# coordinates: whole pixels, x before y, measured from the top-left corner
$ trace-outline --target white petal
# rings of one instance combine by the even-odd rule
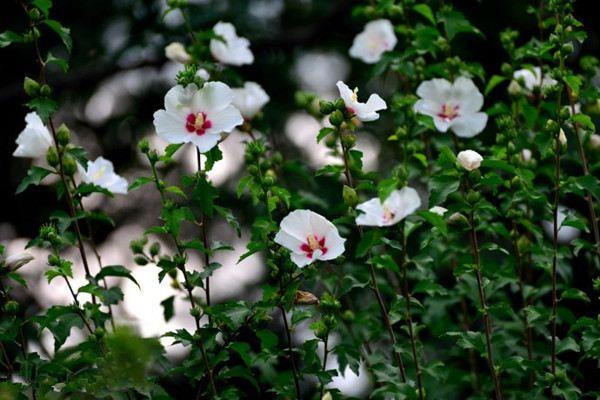
[[[276,235],[274,239],[275,243],[276,243],[284,247],[293,252],[300,254],[301,252],[301,247],[304,243],[304,240],[300,240],[296,237],[291,235],[285,230],[281,229]]]
[[[355,102],[352,98],[353,91],[342,81],[337,81],[336,85],[339,91],[340,95],[346,106],[346,107],[355,108],[357,102]]]
[[[159,110],[154,113],[154,125],[157,132],[158,136],[169,143],[186,143],[191,141],[191,137],[196,135],[189,132],[185,129],[186,121],[184,117],[164,110]]]
[[[451,124],[450,122],[444,119],[434,116],[433,119],[434,124],[437,130],[441,132],[445,132],[447,131]]]
[[[344,253],[345,249],[344,245],[346,240],[340,236],[338,230],[336,229],[330,231],[325,237],[325,247],[327,248],[327,252],[325,254],[321,254],[317,256],[316,251],[314,257],[322,260],[332,260],[338,257]]]
[[[316,259],[313,257],[308,257],[306,253],[301,254],[295,253],[291,253],[291,258],[294,263],[300,268],[304,267],[307,265],[311,264]]]
[[[460,106],[459,111],[460,115],[467,114],[471,114],[480,110],[483,105],[483,96],[470,78],[460,77],[455,80],[452,89],[452,95],[450,100],[451,104],[456,104]]]
[[[199,90],[195,84],[191,84],[185,87],[178,85],[171,88],[165,95],[165,109],[170,112],[185,115],[191,112],[192,101],[194,94]]]
[[[363,212],[357,216],[355,221],[357,225],[368,226],[383,226],[384,216],[384,211],[379,198],[373,198],[365,202],[361,203],[356,206],[356,209]]]
[[[309,210],[295,210],[290,213],[285,217],[283,219],[280,224],[280,228],[284,231],[290,235],[303,242],[305,241],[308,235],[312,233],[312,228],[310,224],[310,214],[313,212]]]
[[[47,128],[44,125],[37,113],[33,112],[27,114],[25,118],[26,126],[24,130],[20,133],[15,142],[18,146],[16,150],[13,152],[13,156],[18,157],[37,158],[45,155],[49,147],[53,146],[53,140],[51,135]]]
[[[268,95],[260,85],[254,82],[246,82],[243,88],[238,88],[232,89],[234,93],[233,105],[239,110],[244,118],[249,119],[254,117],[270,99]]]
[[[213,29],[215,33],[221,36],[226,41],[224,42],[213,38],[210,42],[210,49],[213,56],[219,61],[225,64],[240,66],[240,65],[253,63],[254,57],[249,47],[250,44],[248,40],[244,38],[238,37],[235,28],[232,24],[223,22],[218,22]]]
[[[486,113],[482,112],[477,112],[477,113],[468,115],[464,115],[452,120],[450,125],[455,134],[459,137],[468,138],[475,136],[483,131],[487,123],[488,117]]]
[[[405,187],[391,193],[388,199],[386,199],[385,203],[395,215],[394,222],[396,222],[414,213],[421,205],[421,200],[416,189],[409,187]]]
[[[229,86],[222,82],[208,82],[197,92],[196,92],[193,98],[193,108],[195,112],[203,112],[207,113],[219,111],[230,105],[234,97],[234,93]]]
[[[244,120],[239,110],[231,105],[213,114],[208,114],[208,117],[212,124],[211,128],[207,130],[207,133],[220,133],[224,132],[228,133],[232,131],[236,126],[243,124]]]
[[[440,78],[422,82],[417,89],[417,95],[423,99],[428,100],[436,104],[443,104],[447,102],[450,98],[452,87],[451,83],[445,79],[438,79]]]
[[[428,115],[432,117],[436,117],[440,112],[442,108],[442,104],[431,100],[421,99],[416,102],[413,107],[414,111],[421,114]]]
[[[189,142],[193,143],[198,149],[202,153],[207,152],[217,145],[219,141],[223,137],[218,133],[207,133],[200,135],[190,134]]]
[[[371,64],[378,62],[383,54],[385,52],[393,49],[397,43],[397,39],[395,35],[393,26],[389,20],[381,19],[367,23],[363,31],[354,38],[352,46],[349,51],[350,57],[361,59],[363,62]]]

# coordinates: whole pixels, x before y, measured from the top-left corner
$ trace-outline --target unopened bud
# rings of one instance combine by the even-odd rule
[[[32,255],[26,252],[21,252],[23,253],[18,253],[10,256],[5,259],[5,264],[10,270],[14,271],[20,268],[33,260],[34,258]]]
[[[26,94],[31,97],[34,97],[38,95],[40,90],[40,86],[38,82],[28,77],[25,77],[23,87]]]
[[[339,110],[335,110],[335,111],[331,113],[329,120],[332,125],[338,127],[344,122],[344,117],[343,113]]]
[[[57,141],[61,146],[65,146],[69,143],[70,139],[70,131],[68,127],[64,124],[61,124],[56,133],[57,137]]]
[[[295,304],[298,305],[312,305],[319,304],[319,299],[313,294],[307,291],[297,290],[295,296]]]
[[[343,189],[343,199],[346,205],[350,207],[355,207],[358,203],[358,197],[356,191],[352,188],[344,184]]]
[[[319,102],[319,109],[322,114],[327,115],[331,114],[336,108],[332,102],[322,100],[322,101]]]
[[[59,162],[59,157],[57,152],[54,146],[50,146],[52,147],[49,147],[47,152],[46,155],[46,160],[50,166],[54,167],[58,166]]]

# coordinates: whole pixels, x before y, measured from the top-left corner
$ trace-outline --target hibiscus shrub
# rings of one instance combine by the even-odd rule
[[[598,225],[600,142],[594,124],[600,113],[600,92],[597,87],[598,59],[586,53],[586,32],[570,0],[526,0],[528,24],[539,28],[536,37],[522,37],[511,28],[483,32],[460,9],[445,1],[381,0],[358,2],[342,16],[364,27],[353,37],[343,37],[341,44],[360,72],[348,84],[339,79],[334,98],[304,90],[283,94],[319,127],[299,141],[312,151],[325,150],[317,169],[278,132],[283,128],[268,117],[279,109],[259,83],[247,81],[244,66],[256,62],[251,43],[232,23],[220,21],[212,6],[184,0],[161,2],[160,21],[172,14],[181,18],[177,30],[163,30],[166,57],[180,68],[161,104],[154,104],[153,133],[137,144],[135,177],[127,180],[116,172],[112,162],[100,156],[91,161],[84,140],[75,140],[60,111],[68,107],[51,77],[69,72],[68,54],[79,38],[53,16],[52,0],[18,0],[24,20],[21,28],[0,33],[0,46],[30,48],[31,58],[13,61],[37,66],[37,72],[23,78],[27,113],[12,156],[34,160],[16,189],[17,195],[45,183],[56,189],[55,211],[45,216],[23,254],[0,247],[0,399],[236,399],[240,398],[337,399],[354,397],[380,399],[591,399],[599,397],[600,327],[600,235]],[[104,263],[98,241],[115,227],[110,207],[125,198],[134,203],[154,199],[142,236],[131,237],[129,261],[116,266]],[[164,314],[152,316],[165,329],[159,336],[142,334],[144,328],[123,317],[124,283],[146,290],[137,273],[142,269],[155,271],[153,280],[170,284],[170,295],[160,301]],[[237,263],[253,257],[266,271],[252,294],[224,299],[213,286],[224,256],[238,250]],[[63,288],[70,301],[27,308],[28,266],[34,255],[45,254],[44,276],[50,288]],[[227,160],[223,143],[242,138],[244,170],[232,187],[215,184],[214,178]],[[501,64],[491,66],[464,49],[474,40],[498,41],[504,50]],[[186,148],[195,151],[193,172],[176,169]],[[189,325],[177,326],[177,304],[185,304]],[[215,224],[229,225],[227,242],[214,233]],[[268,12],[295,2],[261,2]],[[46,46],[56,34],[63,45],[59,52]],[[365,146],[361,136],[369,136],[381,146]],[[235,248],[236,235],[245,239],[245,249]],[[308,75],[320,60],[309,59]],[[367,167],[367,160],[375,158],[379,168]],[[151,125],[132,118],[127,124]]]

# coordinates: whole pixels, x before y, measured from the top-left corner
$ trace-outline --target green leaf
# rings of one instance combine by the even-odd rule
[[[321,129],[320,130],[317,136],[317,143],[318,143],[326,137],[331,134],[335,133],[336,131],[335,129],[327,127]]]
[[[449,195],[455,192],[459,189],[460,185],[460,178],[456,175],[440,175],[438,174],[433,176],[430,180],[429,184],[430,190],[430,195],[429,202],[430,206],[443,203]]]
[[[57,57],[56,57],[50,52],[49,52],[45,61],[46,64],[54,64],[60,67],[63,72],[67,74],[69,67],[67,60]]]
[[[133,182],[129,185],[128,191],[132,191],[146,184],[154,182],[153,178],[142,176],[143,177],[139,177]]]
[[[39,9],[46,18],[48,17],[50,8],[52,7],[52,0],[33,0],[32,3],[35,7]]]
[[[58,104],[53,100],[49,98],[41,97],[36,97],[26,103],[28,107],[37,112],[41,119],[44,121],[48,120],[49,116],[53,114],[58,108]]]
[[[498,75],[493,75],[489,81],[485,89],[484,93],[486,96],[499,84],[506,80],[506,77]]]
[[[70,34],[70,29],[65,27],[58,21],[51,19],[47,19],[42,22],[56,33],[60,38],[70,54],[72,47],[72,40]]]
[[[453,40],[456,35],[460,33],[468,33],[475,34],[479,36],[484,37],[483,33],[469,22],[462,13],[454,10],[451,10],[437,16],[443,23],[447,32],[448,40]]]
[[[382,233],[381,230],[372,229],[365,232],[365,233],[357,246],[355,255],[358,259],[364,257],[371,248],[376,245],[381,244],[381,237]]]
[[[434,15],[430,7],[426,4],[418,4],[413,7],[414,12],[415,11],[424,17],[429,21],[435,26],[436,25],[436,21],[435,20]]]
[[[396,190],[399,184],[399,181],[397,177],[394,177],[382,180],[378,185],[378,196],[381,202],[384,202],[391,194],[395,190]]]
[[[196,183],[192,192],[192,199],[195,205],[197,205],[200,211],[207,215],[208,217],[212,217],[214,209],[213,207],[214,203],[214,200],[218,197],[218,193],[215,187],[209,182],[205,176],[197,176]]]
[[[422,218],[438,229],[442,235],[447,236],[448,232],[447,223],[444,217],[437,214],[433,212],[427,211],[419,211],[417,214]]]
[[[94,277],[98,281],[108,276],[119,277],[124,277],[130,280],[134,283],[141,289],[139,284],[131,274],[130,270],[129,270],[123,266],[119,265],[110,265],[108,266],[103,266],[99,273]]]
[[[19,43],[24,42],[24,40],[23,36],[12,31],[6,31],[0,34],[0,48],[3,48],[8,46],[12,44],[13,43]]]
[[[570,89],[570,90],[572,94],[575,98],[579,97],[579,94],[582,83],[582,81],[580,77],[573,75],[567,75],[564,79],[565,82]]]
[[[590,131],[595,131],[595,125],[589,115],[583,114],[574,114],[576,115],[571,116],[571,120],[576,123]]]
[[[578,289],[574,288],[568,288],[561,293],[560,301],[567,299],[578,300],[580,300],[586,302],[590,302],[588,295],[584,292]]]
[[[211,171],[216,163],[224,158],[222,152],[218,146],[214,146],[213,148],[208,151],[209,152],[204,153],[206,157],[206,162],[204,168],[205,171]]]
[[[49,175],[53,173],[52,171],[47,169],[35,166],[32,166],[29,170],[26,177],[22,180],[18,187],[17,186],[16,194],[22,193],[25,190],[31,185],[39,185],[44,178]]]

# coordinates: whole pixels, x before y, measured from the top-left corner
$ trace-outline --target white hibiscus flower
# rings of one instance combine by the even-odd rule
[[[227,85],[221,82],[207,82],[200,91],[194,83],[184,88],[179,85],[170,89],[165,96],[165,109],[154,112],[154,123],[157,133],[161,138],[170,143],[193,143],[202,152],[207,152],[216,145],[221,138],[221,133],[230,132],[237,126],[243,123],[242,115],[232,104],[234,93]]]
[[[295,210],[287,215],[280,223],[280,230],[275,237],[275,242],[291,251],[291,260],[299,267],[303,267],[310,264],[316,260],[331,260],[340,256],[344,251],[344,246],[345,240],[340,235],[335,225],[322,216],[310,210]]]
[[[575,239],[580,235],[581,231],[574,227],[566,225],[562,225],[566,218],[568,214],[572,213],[573,211],[562,205],[559,205],[558,209],[557,218],[558,229],[557,236],[558,242],[564,244],[569,243]],[[548,238],[553,238],[553,221],[543,220],[542,225],[544,231]]]
[[[233,105],[239,110],[245,119],[249,120],[257,115],[265,104],[269,102],[270,98],[268,95],[260,85],[254,82],[246,82],[242,88],[236,88],[232,89],[234,93]]]
[[[214,33],[218,35],[224,40],[216,39],[211,39],[210,44],[210,50],[214,58],[224,64],[238,66],[246,64],[252,64],[254,60],[254,56],[249,47],[250,43],[246,38],[238,37],[234,26],[230,23],[222,22],[218,22],[213,28]]]
[[[373,121],[379,119],[378,111],[387,109],[387,106],[384,100],[377,94],[371,94],[365,104],[358,101],[358,88],[351,90],[343,81],[338,81],[336,84],[339,90],[340,96],[343,100],[348,111],[356,116],[359,120],[364,122]]]
[[[128,181],[114,172],[114,167],[112,162],[101,157],[99,157],[94,161],[89,161],[87,165],[87,169],[85,169],[80,165],[78,165],[81,177],[83,182],[93,184],[108,190],[112,193],[119,194],[126,194],[128,189]]]
[[[397,43],[397,40],[392,23],[388,20],[384,19],[378,19],[370,22],[366,24],[362,32],[357,35],[354,39],[353,44],[349,51],[350,56],[361,60],[366,63],[371,64],[377,63],[385,52],[393,49]]]
[[[483,104],[483,96],[470,78],[460,77],[451,83],[445,79],[435,79],[423,82],[418,87],[417,94],[421,99],[416,102],[414,106],[415,112],[431,116],[438,131],[445,132],[450,128],[459,137],[469,138],[479,134],[486,126],[488,117],[486,113],[480,111]]]
[[[421,205],[421,200],[416,190],[410,187],[405,187],[400,190],[396,190],[382,203],[379,198],[374,198],[360,204],[356,208],[364,213],[356,216],[356,224],[366,226],[376,226],[380,227],[393,225],[416,211]]]
[[[45,156],[48,149],[54,144],[51,134],[45,126],[37,113],[32,112],[27,114],[25,118],[26,126],[16,139],[17,149],[13,152],[13,156],[17,157],[34,158]]]

